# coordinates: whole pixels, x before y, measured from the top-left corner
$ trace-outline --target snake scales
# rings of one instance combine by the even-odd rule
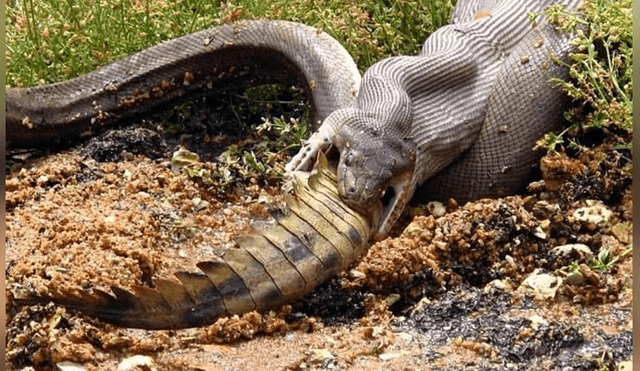
[[[187,327],[213,322],[216,317],[272,307],[300,297],[365,253],[368,241],[384,237],[414,194],[431,198],[453,197],[462,200],[513,193],[525,183],[538,155],[532,149],[535,140],[558,125],[568,99],[546,83],[551,76],[566,77],[566,70],[551,59],[566,59],[571,48],[568,35],[561,34],[541,15],[530,21],[529,12],[539,13],[558,0],[461,0],[454,10],[450,25],[438,29],[426,40],[420,55],[387,58],[368,68],[362,79],[349,55],[335,40],[311,27],[280,21],[246,21],[199,32],[159,45],[67,82],[26,89],[7,90],[7,137],[11,146],[34,146],[90,135],[103,126],[185,95],[237,86],[276,82],[301,85],[309,94],[316,132],[287,166],[298,184],[295,199],[290,200],[291,215],[275,220],[275,227],[253,233],[238,242],[240,249],[227,249],[218,261],[197,264],[202,273],[178,272],[176,281],[154,280],[156,289],[133,287],[134,293],[112,287],[115,296],[104,292],[65,294],[46,298],[120,325],[146,328]],[[318,154],[333,147],[340,153],[336,180],[317,163]],[[569,8],[576,8],[578,0],[563,1]],[[369,217],[365,222],[352,208]],[[324,176],[307,176],[313,169]]]
[[[386,191],[393,195],[386,202],[377,237],[384,237],[418,186],[423,185],[418,193],[429,198],[454,197],[460,201],[515,193],[529,178],[530,167],[540,155],[531,150],[536,139],[557,126],[567,102],[562,92],[551,88],[547,81],[553,75],[566,78],[566,70],[551,61],[551,54],[564,60],[571,48],[567,36],[559,34],[553,26],[543,20],[534,25],[526,19],[529,12],[541,12],[556,1],[461,1],[455,9],[450,24],[437,30],[426,40],[420,55],[388,58],[369,68],[363,78],[361,89],[354,106],[332,113],[290,164],[291,168],[306,168],[318,150],[325,150],[331,143],[341,150],[338,178],[341,195],[350,206],[363,210],[382,199]],[[577,6],[576,1],[567,1],[569,7]]]

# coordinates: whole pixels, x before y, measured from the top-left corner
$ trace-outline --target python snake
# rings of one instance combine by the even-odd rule
[[[312,124],[317,130],[287,166],[295,181],[295,192],[289,200],[290,214],[238,240],[238,248],[224,249],[218,260],[198,263],[199,272],[177,272],[176,280],[154,279],[155,288],[132,286],[134,293],[112,286],[113,295],[100,290],[18,298],[15,303],[54,301],[119,325],[154,329],[191,327],[213,322],[221,316],[271,308],[306,294],[363,255],[370,242],[385,236],[413,195],[435,199],[450,197],[463,201],[486,196],[511,194],[524,185],[538,156],[531,148],[539,137],[558,126],[568,101],[564,94],[547,83],[551,76],[567,78],[567,70],[553,60],[566,60],[571,50],[570,35],[560,33],[540,14],[551,4],[562,3],[572,9],[578,6],[578,0],[461,0],[455,7],[450,24],[439,29],[426,40],[420,55],[391,57],[372,65],[361,78],[349,54],[331,37],[311,27],[284,21],[245,21],[195,33],[161,44],[70,81],[26,89],[7,90],[7,138],[11,146],[35,146],[87,136],[125,117],[152,109],[176,98],[205,91],[272,82],[298,84],[306,90],[312,107]],[[319,158],[333,147],[340,153],[336,173],[329,171]]]
[[[547,83],[551,76],[567,78],[567,71],[551,59],[566,60],[571,47],[568,35],[559,33],[553,26],[539,16],[533,22],[527,18],[530,13],[542,13],[548,6],[559,2],[554,0],[494,1],[461,1],[454,10],[450,25],[440,28],[425,41],[422,51],[418,56],[402,56],[385,59],[369,68],[363,77],[361,89],[354,106],[333,112],[289,165],[290,169],[306,169],[317,152],[333,145],[340,149],[340,161],[337,174],[341,195],[350,206],[366,212],[367,207],[380,202],[387,191],[392,194],[384,203],[385,213],[379,225],[377,239],[385,236],[419,185],[419,194],[432,199],[452,197],[462,201],[492,196],[502,196],[516,192],[530,179],[531,166],[540,155],[531,150],[535,141],[547,132],[557,127],[567,103],[567,96]],[[576,8],[578,1],[565,1],[568,8]]]

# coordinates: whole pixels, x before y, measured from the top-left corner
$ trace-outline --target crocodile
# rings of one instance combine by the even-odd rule
[[[348,207],[339,197],[336,183],[335,166],[320,154],[312,172],[294,171],[286,184],[292,189],[286,198],[287,209],[283,214],[277,213],[271,219],[254,225],[251,231],[236,237],[235,246],[220,249],[215,259],[199,262],[196,270],[175,272],[175,279],[157,278],[153,280],[153,288],[133,284],[128,290],[115,286],[110,287],[111,293],[95,288],[89,293],[82,289],[39,295],[27,291],[13,302],[18,305],[52,302],[112,324],[124,327],[151,329],[177,329],[203,326],[214,322],[219,318],[243,314],[254,310],[266,311],[300,298],[357,261],[368,249],[368,239],[372,232],[368,218]]]
[[[151,48],[70,81],[26,89],[7,90],[7,137],[10,146],[33,146],[85,137],[127,116],[141,113],[179,97],[204,91],[275,82],[301,85],[309,96],[315,132],[286,166],[292,186],[287,212],[237,238],[237,247],[223,249],[217,256],[197,264],[198,270],[176,272],[175,278],[154,278],[152,287],[133,285],[129,288],[110,287],[111,292],[96,289],[38,295],[30,292],[13,300],[18,305],[51,301],[116,325],[149,329],[184,328],[211,324],[221,317],[272,308],[302,297],[358,260],[373,242],[385,237],[413,196],[452,197],[460,201],[512,193],[521,188],[538,156],[531,148],[536,139],[558,126],[569,99],[546,83],[551,76],[567,78],[567,70],[553,60],[566,60],[571,49],[570,36],[560,33],[540,12],[559,1],[463,0],[456,5],[449,24],[430,35],[418,56],[389,57],[371,66],[362,77],[346,51],[332,38],[314,28],[285,21],[245,21],[191,34]],[[575,9],[578,0],[560,2]],[[339,154],[327,162],[324,152]]]

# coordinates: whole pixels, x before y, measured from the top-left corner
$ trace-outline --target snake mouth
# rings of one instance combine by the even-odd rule
[[[389,211],[389,207],[393,202],[393,201],[396,197],[396,193],[394,188],[393,186],[389,186],[383,193],[381,200],[383,207],[385,211],[383,216],[387,216],[387,215],[390,210]]]
[[[399,201],[403,188],[405,184],[401,182],[390,185],[385,191],[380,200],[382,205],[382,213],[378,227],[377,233],[374,236],[374,240],[380,240],[386,237],[393,225],[394,225],[403,209],[398,206]]]

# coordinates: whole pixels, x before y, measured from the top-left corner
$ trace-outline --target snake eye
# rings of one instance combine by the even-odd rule
[[[346,158],[344,162],[345,166],[346,166],[348,167],[352,165],[354,155],[351,153],[349,153]]]

